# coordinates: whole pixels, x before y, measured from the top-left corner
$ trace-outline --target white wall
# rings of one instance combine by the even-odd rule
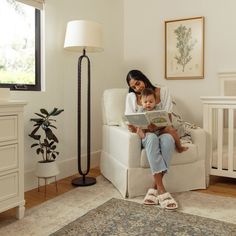
[[[123,1],[107,0],[52,0],[46,1],[45,8],[45,37],[46,61],[45,78],[46,92],[11,92],[12,99],[21,99],[25,100],[29,103],[25,108],[25,118],[24,122],[25,132],[25,191],[36,186],[36,179],[33,175],[35,164],[38,160],[36,153],[30,147],[33,140],[28,137],[28,135],[32,129],[32,124],[29,120],[40,108],[44,107],[50,109],[58,107],[66,110],[57,118],[58,136],[60,142],[58,148],[60,155],[57,160],[60,165],[61,173],[60,178],[77,173],[76,162],[77,143],[76,142],[77,102],[76,98],[77,94],[77,62],[80,54],[69,52],[63,49],[65,31],[67,22],[71,20],[80,19],[94,20],[102,24],[104,37],[104,52],[95,54],[89,54],[91,62],[92,102],[92,158],[98,158],[101,147],[101,126],[102,122],[101,113],[101,98],[103,90],[110,87],[120,87],[124,86],[123,76]],[[86,153],[86,129],[83,129],[82,140],[82,154]],[[86,127],[86,119],[83,119],[82,127]],[[86,103],[82,108],[86,112]],[[83,89],[83,95],[87,90]]]
[[[236,65],[236,27],[235,29],[236,16],[235,12],[236,6],[236,2],[233,0],[222,1],[224,0],[180,0],[176,1],[170,0],[130,0],[124,2],[124,50],[125,68],[127,72],[131,69],[137,68],[141,70],[150,78],[152,82],[168,86],[171,92],[176,98],[185,119],[194,122],[199,125],[202,125],[202,104],[199,98],[201,96],[219,95],[220,90],[217,75],[218,72],[227,71],[235,71]],[[168,20],[194,17],[197,16],[205,16],[205,78],[202,80],[168,80],[164,79],[164,21]]]

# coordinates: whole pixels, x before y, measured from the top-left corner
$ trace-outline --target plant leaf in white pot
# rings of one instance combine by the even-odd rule
[[[36,167],[36,175],[39,177],[48,177],[55,176],[59,174],[59,170],[55,162],[54,162],[59,153],[56,149],[57,147],[56,145],[60,142],[52,130],[57,129],[55,125],[56,120],[51,118],[59,115],[59,114],[65,110],[61,109],[55,108],[49,113],[46,109],[42,108],[39,113],[35,113],[39,118],[31,118],[30,121],[32,121],[36,124],[33,125],[34,129],[32,131],[29,136],[36,141],[36,142],[31,145],[31,148],[36,148],[36,152],[42,159],[38,163]],[[46,171],[46,165],[50,167],[48,171]]]

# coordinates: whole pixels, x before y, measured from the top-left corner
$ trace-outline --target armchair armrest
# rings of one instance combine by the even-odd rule
[[[192,129],[190,130],[193,143],[198,146],[199,158],[200,159],[205,159],[206,157],[206,133],[202,128],[198,128],[196,129]]]
[[[103,125],[103,151],[107,153],[113,158],[114,158],[119,162],[125,166],[131,168],[140,167],[141,144],[141,140],[138,135],[130,132],[126,128],[118,126],[115,126]]]

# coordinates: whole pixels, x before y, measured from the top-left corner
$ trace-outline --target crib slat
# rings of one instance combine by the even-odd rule
[[[228,117],[228,169],[229,171],[233,171],[233,151],[234,147],[233,149],[234,143],[234,109],[227,109],[229,110]]]
[[[217,167],[218,170],[222,170],[222,156],[223,140],[223,109],[221,108],[218,109],[217,129],[218,130],[217,137]]]
[[[213,118],[213,110],[212,106],[205,106],[204,114],[206,114],[206,124],[205,129],[208,130],[210,135],[212,136],[213,132],[213,123],[214,125]],[[207,163],[209,163],[210,169],[212,168],[213,153],[212,148],[213,144],[212,146],[212,139],[209,146],[209,160],[208,158]]]

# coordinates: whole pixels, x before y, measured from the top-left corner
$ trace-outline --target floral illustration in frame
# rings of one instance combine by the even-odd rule
[[[195,18],[181,19],[177,20],[165,21],[165,79],[204,79],[204,17],[193,17]]]

